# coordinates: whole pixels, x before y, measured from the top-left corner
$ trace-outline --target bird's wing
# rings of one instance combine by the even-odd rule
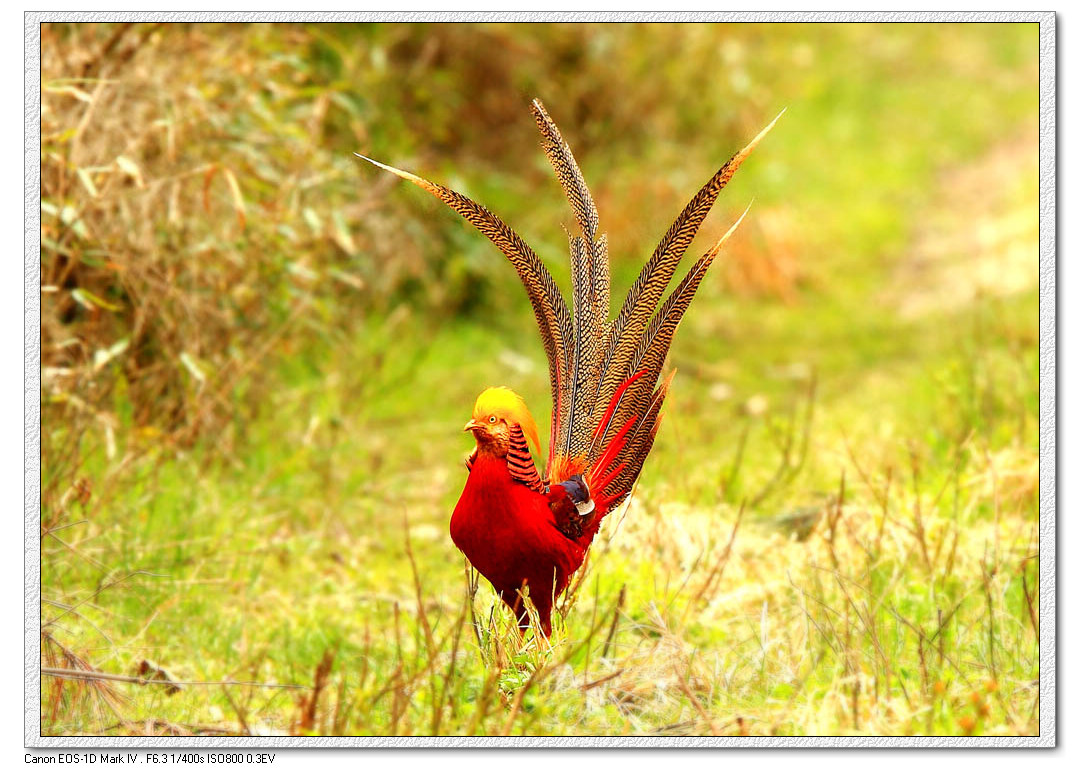
[[[548,505],[553,515],[555,528],[570,540],[578,540],[587,532],[597,516],[601,514],[594,501],[587,483],[581,475],[575,475],[565,481],[552,485],[548,492]]]

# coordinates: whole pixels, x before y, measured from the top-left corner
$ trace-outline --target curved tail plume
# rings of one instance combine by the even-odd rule
[[[584,473],[601,509],[609,510],[628,496],[652,447],[672,376],[659,380],[674,335],[701,282],[720,250],[747,212],[697,260],[674,290],[660,303],[684,255],[723,188],[783,113],[719,168],[677,216],[642,269],[614,320],[610,319],[610,274],[606,236],[598,233],[599,219],[594,200],[571,150],[542,104],[534,99],[531,109],[542,136],[542,145],[578,223],[579,233],[570,236],[572,314],[546,267],[524,241],[492,212],[461,194],[410,173],[358,156],[426,190],[463,216],[508,257],[525,288],[535,314],[547,357],[553,402],[551,440],[547,464],[548,482],[558,482]]]

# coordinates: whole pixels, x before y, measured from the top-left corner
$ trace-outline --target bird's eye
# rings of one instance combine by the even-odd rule
[[[496,416],[493,415],[489,417],[489,423],[494,424],[497,420]]]

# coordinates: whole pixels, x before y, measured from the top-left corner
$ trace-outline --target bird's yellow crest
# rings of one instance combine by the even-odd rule
[[[500,386],[488,388],[479,395],[473,408],[473,419],[481,423],[492,415],[518,425],[539,456],[541,452],[536,422],[527,407],[522,397],[507,387]]]

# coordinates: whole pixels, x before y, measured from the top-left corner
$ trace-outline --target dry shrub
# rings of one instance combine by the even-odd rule
[[[185,445],[206,431],[226,428],[238,400],[262,398],[255,371],[319,304],[352,296],[363,288],[353,223],[375,204],[380,191],[353,189],[347,160],[318,146],[321,113],[317,102],[299,102],[268,112],[270,106],[295,96],[296,78],[283,77],[283,62],[236,48],[238,31],[230,27],[155,25],[42,26],[42,359],[46,425],[77,426],[95,422],[104,426],[111,455],[118,428],[137,427]]]

